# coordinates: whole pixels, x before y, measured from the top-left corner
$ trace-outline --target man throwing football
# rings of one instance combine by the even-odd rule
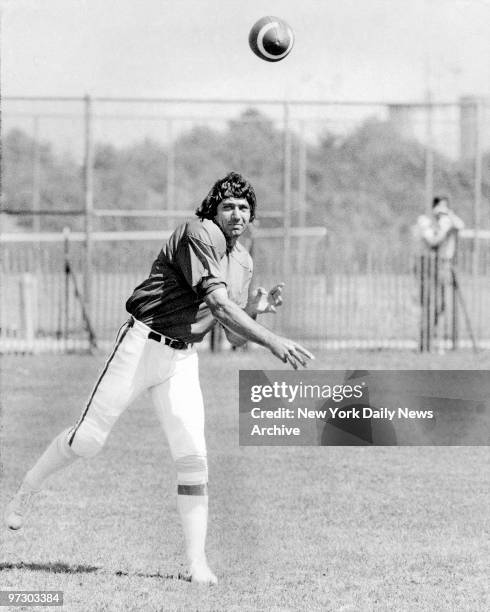
[[[149,277],[136,288],[125,305],[131,318],[119,329],[114,347],[76,424],[58,435],[26,475],[17,493],[8,506],[5,515],[6,525],[13,530],[21,529],[33,500],[49,476],[81,457],[93,457],[102,449],[112,428],[125,409],[145,390],[149,390],[159,419],[167,437],[177,476],[177,504],[183,528],[191,581],[213,585],[217,580],[207,563],[205,552],[208,508],[207,484],[208,480],[203,401],[198,376],[198,357],[195,346],[218,323],[224,327],[227,338],[235,346],[251,341],[268,348],[276,357],[295,368],[306,365],[313,355],[298,343],[273,333],[255,321],[258,314],[275,311],[282,302],[282,284],[278,284],[268,292],[261,288],[254,292],[249,291],[252,274],[252,259],[237,240],[255,216],[256,198],[252,186],[238,173],[230,173],[215,184],[196,212],[197,218],[184,223],[176,229],[153,263]]]

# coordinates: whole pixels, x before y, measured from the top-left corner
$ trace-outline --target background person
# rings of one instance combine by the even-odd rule
[[[449,200],[447,196],[437,196],[433,199],[431,215],[430,217],[423,215],[419,217],[418,224],[420,228],[420,235],[426,246],[437,251],[440,260],[446,262],[452,262],[455,258],[457,246],[457,238],[458,232],[464,228],[464,223],[449,206]]]
[[[446,311],[447,296],[453,281],[453,266],[456,260],[458,239],[458,234],[465,226],[461,218],[449,208],[449,198],[445,196],[437,196],[433,198],[431,216],[421,215],[417,221],[417,232],[425,249],[425,253],[428,257],[427,267],[429,271],[428,286],[434,285],[435,291],[434,324],[436,328],[441,315]]]

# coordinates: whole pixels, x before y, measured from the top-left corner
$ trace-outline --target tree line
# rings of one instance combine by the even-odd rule
[[[404,242],[409,239],[411,226],[425,207],[425,154],[423,146],[417,141],[404,139],[391,122],[369,119],[343,136],[325,130],[316,142],[302,142],[300,135],[292,131],[292,223],[326,227],[330,236],[351,253],[379,240]],[[171,152],[167,144],[147,138],[125,147],[99,142],[94,145],[94,206],[107,209],[195,209],[215,180],[231,170],[241,172],[254,184],[259,202],[258,219],[263,227],[281,223],[280,219],[260,218],[261,211],[281,210],[283,206],[283,132],[271,119],[254,109],[248,109],[238,118],[228,122],[225,131],[197,125],[175,138]],[[33,204],[33,149],[37,147],[39,186],[38,200],[41,209],[83,209],[83,167],[68,154],[60,154],[49,141],[36,142],[21,129],[12,129],[3,136],[2,165],[3,208],[30,210]],[[471,226],[474,182],[472,165],[434,152],[434,191],[448,194],[460,216]],[[114,230],[167,228],[169,220],[141,218],[111,218],[97,221],[100,229]],[[41,230],[59,231],[68,223],[74,230],[83,228],[83,219],[50,216],[40,218]],[[490,153],[486,152],[483,162],[483,202],[490,200]],[[300,203],[299,152],[302,146],[306,156],[305,201]],[[16,217],[15,225],[19,228],[33,227],[32,216]],[[482,211],[482,227],[490,228],[490,212],[487,204]],[[170,190],[168,183],[170,158],[174,160],[173,183]],[[173,201],[167,201],[171,192]]]

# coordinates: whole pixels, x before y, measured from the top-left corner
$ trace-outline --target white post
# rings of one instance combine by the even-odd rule
[[[66,351],[69,335],[69,317],[70,301],[69,286],[70,280],[69,276],[70,272],[70,228],[66,226],[63,230],[64,246],[64,273],[63,277],[64,287],[63,314],[63,335]]]
[[[432,202],[434,195],[434,162],[433,139],[433,111],[432,96],[429,89],[426,93],[426,134],[425,157],[425,209],[427,214],[430,214],[432,209]]]
[[[168,137],[167,154],[167,171],[166,202],[165,208],[168,210],[174,209],[176,205],[175,198],[175,158],[174,143],[173,124],[172,119],[167,119],[167,133]]]
[[[283,126],[284,134],[283,153],[284,157],[283,162],[283,178],[284,218],[283,218],[284,246],[282,266],[283,280],[286,280],[286,276],[290,269],[290,261],[291,241],[290,237],[291,221],[291,193],[292,147],[290,125],[290,105],[285,101],[283,109]]]
[[[92,130],[92,101],[90,95],[85,95],[85,141],[84,164],[85,227],[85,232],[86,236],[85,245],[84,293],[83,297],[86,308],[90,317],[91,309],[92,262],[92,241],[93,201],[93,153]]]
[[[306,224],[306,196],[307,190],[306,186],[307,160],[307,148],[305,138],[305,122],[303,119],[300,123],[299,154],[298,152],[298,199],[297,203],[298,209],[298,225],[303,228]],[[298,237],[298,249],[297,253],[298,263],[298,270],[301,275],[304,270],[305,255],[307,251],[306,246],[306,238]]]
[[[479,235],[481,223],[482,181],[482,140],[481,136],[482,126],[482,107],[481,100],[477,98],[475,113],[476,114],[474,127],[475,133],[474,172],[474,193],[473,222],[475,230],[473,246],[472,271],[473,281],[473,308],[476,324],[476,331],[477,341],[480,336],[481,318],[481,307],[480,300],[481,296],[479,274],[480,250],[480,244]]]
[[[33,144],[32,167],[32,209],[34,214],[33,217],[33,232],[40,233],[40,219],[39,214],[41,199],[41,179],[40,156],[39,129],[39,117],[36,115],[33,120]]]
[[[424,74],[426,119],[425,165],[425,205],[426,213],[430,214],[432,206],[432,201],[434,193],[434,162],[433,139],[433,106],[432,83],[432,50],[431,43],[432,27],[431,29],[432,19],[431,8],[429,5],[429,0],[424,0],[424,17],[426,32],[425,30],[424,51]]]
[[[34,349],[34,341],[37,329],[38,321],[38,314],[37,285],[35,277],[30,273],[25,273],[21,275],[20,286],[21,325],[23,339],[25,340],[27,349]]]

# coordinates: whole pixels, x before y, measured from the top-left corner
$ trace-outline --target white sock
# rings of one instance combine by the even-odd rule
[[[27,473],[23,481],[34,490],[40,490],[45,480],[52,474],[66,467],[78,458],[78,457],[68,445],[68,434],[72,429],[67,429],[57,436],[51,443],[32,468]]]
[[[177,504],[183,528],[186,545],[187,556],[190,564],[197,563],[206,563],[205,548],[208,514],[208,495],[184,494],[178,494],[177,499]]]

